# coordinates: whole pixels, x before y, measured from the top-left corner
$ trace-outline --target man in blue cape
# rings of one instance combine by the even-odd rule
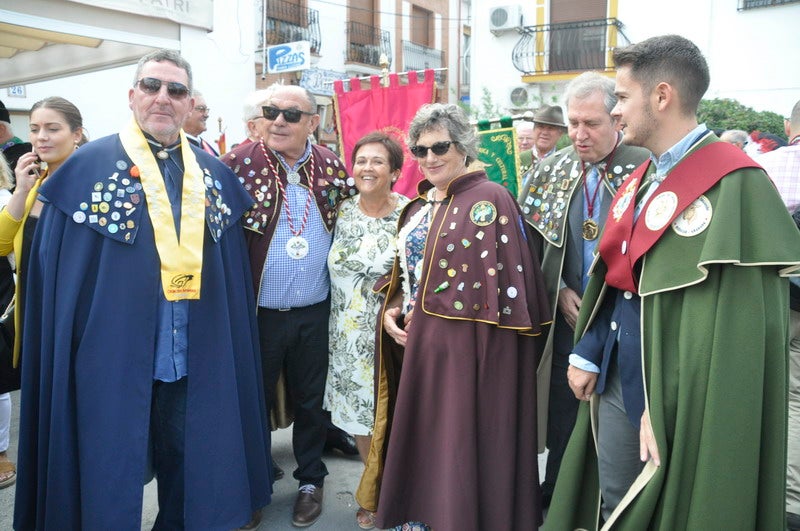
[[[151,466],[158,483],[159,513],[153,529],[229,530],[243,525],[270,500],[269,432],[264,405],[250,269],[239,218],[252,202],[228,168],[206,153],[191,147],[180,127],[193,105],[191,67],[178,53],[161,50],[141,58],[129,99],[134,118],[121,132],[83,146],[39,189],[46,203],[32,245],[26,289],[19,469],[14,526],[18,529],[56,530],[140,530],[143,491]]]

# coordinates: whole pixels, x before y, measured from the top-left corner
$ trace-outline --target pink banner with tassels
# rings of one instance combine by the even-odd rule
[[[334,81],[334,107],[336,115],[336,122],[342,156],[348,168],[352,168],[352,150],[357,141],[365,135],[374,131],[381,131],[393,137],[404,147],[405,159],[402,175],[395,184],[394,191],[409,197],[415,197],[417,183],[423,178],[416,161],[410,153],[406,144],[406,138],[409,125],[418,109],[424,104],[433,102],[435,87],[433,70],[425,70],[423,80],[419,79],[415,71],[407,72],[408,82],[405,86],[399,83],[398,74],[389,74],[389,87],[383,87],[378,76],[370,76],[370,89],[362,90],[360,80],[354,78],[349,81],[350,90],[345,92],[342,80]]]

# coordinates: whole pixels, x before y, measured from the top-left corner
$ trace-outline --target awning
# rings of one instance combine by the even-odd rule
[[[152,50],[163,48],[180,50],[180,23],[206,27],[205,19],[210,18],[213,7],[213,0],[196,0],[191,3],[194,11],[180,20],[181,13],[149,12],[150,16],[141,15],[143,2],[132,0],[97,1],[89,5],[79,1],[47,0],[26,0],[13,3],[13,8],[0,10],[0,87],[26,84],[136,63],[140,57]],[[138,7],[135,14],[128,11],[131,6]]]

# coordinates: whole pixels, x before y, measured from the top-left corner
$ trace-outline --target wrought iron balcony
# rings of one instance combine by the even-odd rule
[[[403,65],[406,71],[415,70],[424,70],[429,68],[434,69],[444,67],[444,52],[436,49],[425,46],[409,41],[402,41],[403,53]],[[442,84],[446,82],[446,71],[440,71],[435,73],[435,78],[437,83]]]
[[[310,42],[311,53],[319,55],[321,46],[321,35],[319,23],[319,14],[318,10],[306,8],[294,2],[283,0],[264,0],[261,4],[259,10],[259,18],[263,21],[263,11],[266,5],[267,16],[266,21],[266,35],[263,34],[263,28],[259,28],[257,40],[261,48],[268,46],[304,40]]]
[[[574,22],[522,27],[521,37],[512,51],[512,61],[516,69],[527,75],[540,75],[564,72],[577,72],[589,70],[614,71],[611,53],[616,47],[630,44],[622,30],[624,25],[617,19],[611,18]]]
[[[380,55],[385,53],[390,65],[392,61],[392,55],[390,37],[389,32],[373,26],[353,21],[350,21],[347,26],[348,41],[347,48],[347,61],[360,63],[376,67],[380,67]]]

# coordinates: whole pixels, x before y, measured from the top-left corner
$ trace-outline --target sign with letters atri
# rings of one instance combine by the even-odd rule
[[[94,7],[130,13],[145,16],[168,19],[178,23],[213,30],[213,0],[69,0],[76,3],[86,4]]]
[[[311,57],[309,41],[298,41],[269,47],[267,48],[268,72],[272,74],[302,70],[310,68],[310,59]]]

